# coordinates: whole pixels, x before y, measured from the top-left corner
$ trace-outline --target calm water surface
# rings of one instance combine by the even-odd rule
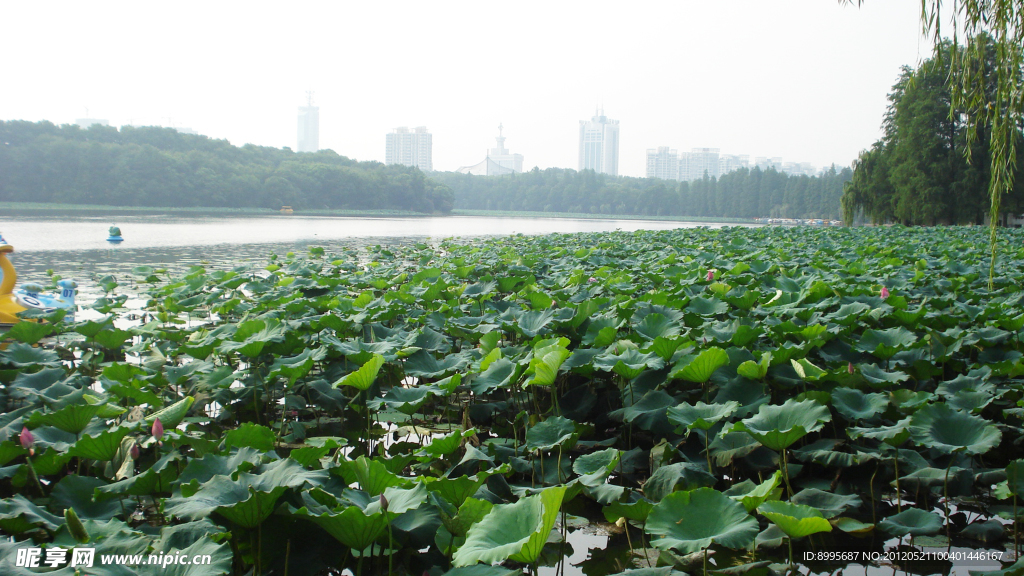
[[[132,267],[145,264],[182,270],[199,263],[210,268],[229,268],[246,261],[265,262],[270,253],[303,252],[311,246],[323,246],[329,251],[369,245],[443,239],[452,237],[469,238],[523,233],[531,235],[622,230],[656,230],[703,226],[720,227],[726,224],[636,220],[542,218],[461,217],[317,217],[290,215],[255,217],[137,215],[129,216],[15,217],[0,218],[0,235],[17,249],[12,257],[22,281],[48,281],[45,271],[51,269],[64,277],[74,277],[87,293],[90,279],[108,274],[129,273]],[[120,228],[125,241],[118,245],[107,243],[107,229],[113,223]]]

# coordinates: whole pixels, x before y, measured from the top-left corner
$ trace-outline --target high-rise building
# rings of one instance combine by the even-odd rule
[[[319,149],[319,107],[313,106],[312,97],[312,92],[307,92],[307,105],[298,108],[297,152],[317,152]]]
[[[499,135],[496,139],[497,147],[489,149],[486,158],[476,165],[460,167],[456,172],[478,175],[503,175],[522,172],[523,158],[522,154],[511,154],[504,146],[505,138],[502,134],[503,126],[499,123]]]
[[[658,178],[666,180],[678,180],[679,174],[679,156],[677,150],[666,147],[659,147],[658,149],[647,149],[647,160],[646,177],[651,178]]]
[[[749,168],[749,155],[720,155],[719,160],[719,172],[720,176],[744,168]]]
[[[432,136],[424,126],[416,127],[411,133],[408,127],[398,127],[391,133],[386,135],[386,164],[398,164],[417,167],[423,171],[432,171]]]
[[[720,149],[716,148],[693,148],[691,152],[680,154],[679,169],[680,180],[687,181],[693,181],[702,179],[706,174],[712,178],[717,178],[720,176],[719,167],[719,155]]]
[[[606,118],[602,109],[598,109],[594,117],[589,121],[580,121],[579,152],[578,170],[591,169],[597,172],[612,175],[618,175],[619,131],[619,121]]]

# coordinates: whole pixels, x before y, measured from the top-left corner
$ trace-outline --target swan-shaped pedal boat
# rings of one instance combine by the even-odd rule
[[[0,246],[0,294],[0,329],[6,329],[23,320],[17,314],[29,309],[37,309],[48,312],[64,308],[67,312],[64,318],[72,320],[75,312],[75,291],[76,283],[72,280],[62,280],[57,283],[61,290],[59,294],[44,293],[38,285],[29,285],[16,289],[17,274],[7,255],[14,252],[14,246],[2,242]]]
[[[115,244],[123,242],[124,238],[121,236],[121,232],[119,227],[112,225],[108,230],[108,237],[106,240],[111,243],[115,243]]]

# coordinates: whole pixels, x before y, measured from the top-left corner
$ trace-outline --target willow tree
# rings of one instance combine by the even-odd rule
[[[998,243],[997,231],[1002,197],[1013,189],[1018,132],[1024,121],[1024,88],[1021,81],[1021,71],[1024,66],[1024,0],[949,0],[944,11],[942,0],[923,0],[921,17],[924,33],[932,35],[936,44],[941,40],[943,14],[949,15],[954,47],[964,39],[972,39],[985,32],[994,38],[996,46],[996,89],[992,98],[986,97],[984,70],[985,51],[983,43],[969,41],[965,50],[955,50],[949,81],[952,94],[951,110],[968,110],[967,128],[969,142],[983,132],[989,134],[990,162],[990,253],[989,287],[992,289]],[[865,0],[839,0],[841,4],[862,4]],[[964,148],[969,155],[972,146],[968,145]]]

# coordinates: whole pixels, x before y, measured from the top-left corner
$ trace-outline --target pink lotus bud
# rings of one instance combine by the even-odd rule
[[[388,502],[386,498],[383,493],[380,496],[380,503],[382,510],[386,512],[388,508]]]
[[[21,446],[29,451],[30,456],[34,456],[34,437],[30,431],[27,427],[23,427],[20,436],[20,440]]]
[[[714,279],[714,271],[712,270],[708,270],[706,279],[709,283],[710,282]]]
[[[853,362],[848,362],[848,367],[847,369],[849,374],[854,374],[854,367],[852,363]]]
[[[588,282],[589,283],[593,283],[598,281],[596,277],[589,277]]]
[[[137,460],[140,455],[140,449],[137,442],[132,445],[130,451],[130,455],[133,460]]]
[[[886,286],[882,286],[881,290],[880,295],[882,299],[886,299],[888,298],[890,293]]]
[[[152,428],[152,434],[159,442],[164,434],[164,427],[162,423],[158,417],[154,422]]]

